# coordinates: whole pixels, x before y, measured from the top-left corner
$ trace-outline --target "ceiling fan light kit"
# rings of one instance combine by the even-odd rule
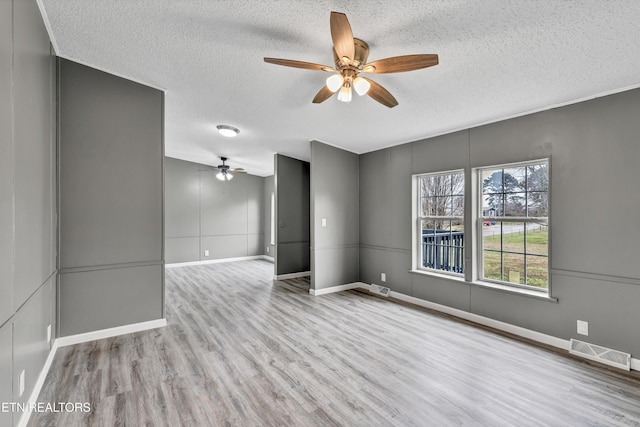
[[[350,83],[345,81],[338,94],[338,100],[342,102],[351,102],[352,98],[352,93]]]
[[[216,176],[216,178],[222,181],[228,181],[232,179],[233,177],[233,175],[231,173],[227,172],[219,172]]]
[[[437,54],[422,54],[398,56],[379,60],[368,63],[369,47],[367,43],[360,39],[353,37],[351,27],[346,15],[338,12],[331,12],[330,23],[331,34],[334,46],[333,50],[334,56],[335,68],[319,64],[293,60],[264,57],[265,62],[283,66],[336,73],[326,79],[326,83],[313,99],[313,103],[322,103],[338,91],[337,97],[339,101],[348,102],[352,101],[352,87],[360,97],[367,94],[376,101],[390,108],[395,107],[399,102],[384,88],[372,80],[359,76],[360,72],[375,74],[405,72],[430,67],[438,64],[439,60]]]
[[[333,74],[333,75],[328,78],[327,77],[326,83],[327,87],[331,92],[335,92],[337,91],[342,87],[344,80],[340,74]]]
[[[360,96],[366,95],[372,85],[365,79],[361,77],[356,77],[353,82],[353,86],[357,94]]]
[[[240,168],[230,169],[230,166],[225,163],[228,159],[227,157],[220,157],[222,164],[213,168],[219,171],[216,175],[217,179],[225,182],[230,181],[233,177],[232,173],[246,173],[245,169]]]

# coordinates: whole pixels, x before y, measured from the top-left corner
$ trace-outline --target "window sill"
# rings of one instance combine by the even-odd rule
[[[408,272],[412,273],[425,276],[441,278],[463,283],[467,283],[462,275],[458,276],[451,274],[444,273],[440,273],[436,271],[417,269],[413,269]]]
[[[518,288],[491,282],[477,281],[467,281],[462,277],[458,277],[451,275],[428,271],[415,269],[413,270],[409,270],[410,273],[424,276],[435,277],[441,279],[449,280],[454,282],[466,284],[496,291],[528,297],[547,302],[558,303],[558,299],[550,296],[546,293],[533,290]]]

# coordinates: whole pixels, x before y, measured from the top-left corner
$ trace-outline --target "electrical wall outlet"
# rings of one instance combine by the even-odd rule
[[[270,251],[270,249],[267,245],[266,249],[266,253],[269,253]]]
[[[386,273],[381,273],[381,280],[382,282],[386,282]]]
[[[209,250],[205,250],[204,252],[204,256],[207,257],[209,256]]]
[[[580,320],[577,320],[577,333],[583,335],[588,336],[588,322]]]
[[[51,325],[50,323],[47,327],[47,332],[46,330],[47,338],[47,342],[50,342],[51,340]]]
[[[23,395],[25,387],[25,377],[26,373],[25,370],[22,370],[19,376],[19,395],[20,397]]]
[[[321,223],[322,227],[326,227],[327,225],[327,220],[326,218],[322,218],[321,221]]]

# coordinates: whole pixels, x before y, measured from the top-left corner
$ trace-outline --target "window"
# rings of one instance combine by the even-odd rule
[[[418,175],[416,179],[417,191],[417,228],[418,256],[417,265],[422,269],[428,269],[442,271],[462,275],[464,271],[464,171],[453,171],[441,173]]]
[[[275,220],[276,222],[275,215],[275,193],[273,192],[271,193],[270,212],[270,245],[275,245]]]
[[[412,190],[414,207],[412,267],[414,272],[427,274],[434,273],[445,273],[466,281],[489,286],[508,286],[525,294],[544,297],[549,291],[549,160],[533,161],[472,169],[472,176],[462,170],[413,175]],[[477,222],[473,230],[464,230],[465,217],[468,225]],[[473,248],[473,256],[465,259],[465,248]],[[465,188],[472,193],[465,195]]]
[[[484,168],[478,170],[480,187],[478,204],[481,210],[478,216],[479,253],[479,279],[530,288],[548,290],[548,215],[549,189],[548,164],[545,160],[533,163],[512,164],[498,167]]]

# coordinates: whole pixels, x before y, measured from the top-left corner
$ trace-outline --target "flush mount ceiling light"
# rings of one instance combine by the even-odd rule
[[[346,15],[336,12],[331,12],[330,23],[330,29],[334,47],[334,56],[335,68],[319,64],[285,59],[269,58],[264,58],[264,62],[280,65],[311,70],[323,71],[335,73],[326,80],[326,84],[315,96],[312,103],[322,103],[337,92],[337,100],[349,103],[352,99],[352,88],[360,96],[367,94],[376,101],[390,108],[398,105],[397,100],[387,90],[377,83],[365,77],[358,76],[361,72],[375,74],[405,72],[433,66],[438,64],[438,54],[422,54],[398,56],[379,60],[368,63],[369,47],[363,40],[353,37],[351,27]]]
[[[226,125],[218,125],[217,128],[218,132],[222,135],[226,137],[234,137],[238,135],[240,131],[236,128],[232,126]]]

